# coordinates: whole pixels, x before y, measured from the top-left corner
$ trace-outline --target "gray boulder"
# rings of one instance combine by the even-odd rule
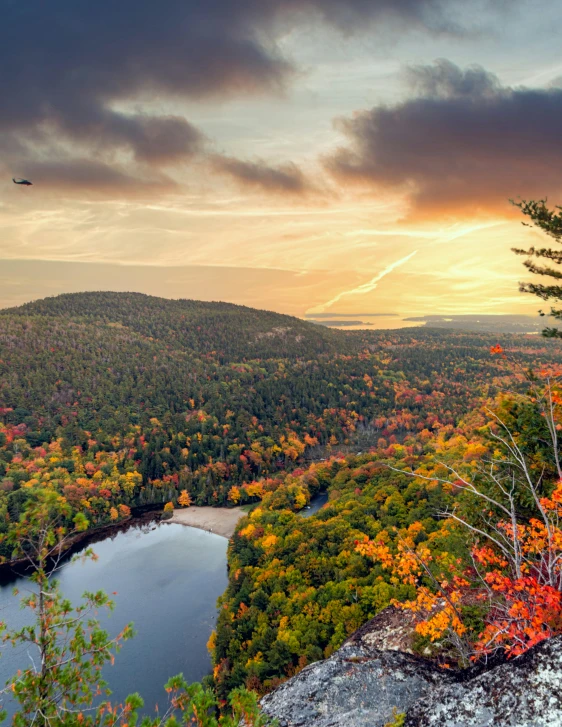
[[[414,622],[404,612],[391,607],[382,612],[351,636],[338,651],[328,659],[310,665],[261,701],[264,713],[278,719],[280,727],[383,727],[393,719],[395,713],[406,713],[405,727],[562,727],[562,636],[544,641],[520,657],[461,672],[444,671],[429,661],[405,652],[411,650]]]
[[[359,643],[347,643],[328,659],[308,666],[273,692],[262,699],[261,705],[264,713],[277,719],[281,727],[383,727],[393,719],[395,712],[406,712],[412,705],[442,684],[452,681],[453,677],[439,669],[429,662],[411,655],[394,651],[380,651],[358,640]]]
[[[407,727],[562,727],[562,635],[543,642],[519,658],[513,659],[473,677],[443,684],[437,689],[425,694],[408,711],[405,723]]]

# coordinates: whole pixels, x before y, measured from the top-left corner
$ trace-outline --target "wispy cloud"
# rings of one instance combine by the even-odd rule
[[[369,281],[350,290],[344,291],[338,294],[326,303],[316,307],[307,311],[307,314],[322,313],[328,308],[340,301],[342,298],[353,295],[361,295],[366,294],[375,290],[378,284],[382,279],[393,271],[407,262],[418,253],[417,249],[408,255],[392,263],[378,273]]]

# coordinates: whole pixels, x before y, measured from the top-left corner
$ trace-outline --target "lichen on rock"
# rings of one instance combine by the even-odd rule
[[[520,657],[461,672],[446,671],[425,659],[400,651],[375,648],[383,645],[388,649],[409,645],[407,623],[402,623],[396,610],[388,609],[356,632],[331,658],[310,665],[275,691],[262,699],[261,705],[266,714],[277,719],[280,727],[383,727],[396,721],[396,714],[406,713],[404,727],[562,727],[562,635],[541,643]]]
[[[404,727],[562,727],[562,635],[541,643],[519,658],[513,659],[468,679],[459,678],[455,683],[449,682],[432,691],[408,710]]]
[[[346,644],[328,659],[309,666],[272,693],[264,697],[261,703],[264,713],[279,720],[280,727],[344,727],[382,727],[394,719],[397,712],[404,712],[430,690],[451,678],[429,662],[411,655],[393,651],[380,651],[365,645]]]

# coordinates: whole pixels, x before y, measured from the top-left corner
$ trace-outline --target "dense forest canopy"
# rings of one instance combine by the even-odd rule
[[[146,339],[155,339],[165,343],[167,347],[201,355],[213,353],[220,362],[235,361],[247,358],[296,357],[311,356],[323,353],[343,352],[343,342],[330,332],[290,316],[232,304],[186,300],[172,300],[135,293],[117,293],[93,292],[62,295],[33,302],[9,310],[9,315],[32,316],[46,316],[88,323],[122,326]]]
[[[509,378],[499,362],[492,362],[488,348],[499,340],[482,334],[423,330],[341,332],[324,329],[291,317],[226,304],[165,300],[137,294],[88,293],[60,296],[0,312],[0,529],[17,519],[34,489],[48,482],[60,490],[77,511],[84,511],[93,527],[127,515],[129,507],[175,502],[185,489],[195,504],[227,505],[256,501],[266,492],[275,490],[285,473],[336,453],[391,447],[418,433],[456,425],[485,397],[494,396]],[[540,357],[557,361],[562,357],[559,345],[536,338],[503,336],[499,339],[527,367]]]
[[[244,686],[263,693],[310,662],[331,654],[351,632],[395,599],[402,601],[415,597],[413,584],[366,556],[385,545],[387,561],[399,538],[452,559],[466,557],[466,541],[439,519],[439,509],[467,505],[456,485],[441,482],[445,463],[459,463],[469,473],[494,450],[484,432],[489,421],[482,402],[500,402],[534,463],[550,482],[556,475],[543,451],[544,421],[532,417],[528,408],[502,404],[506,390],[516,397],[528,387],[528,378],[536,368],[561,370],[562,344],[536,337],[425,329],[344,332],[330,330],[286,316],[220,303],[166,300],[137,294],[88,293],[51,298],[0,312],[0,555],[7,560],[22,554],[17,545],[18,522],[44,493],[58,497],[66,530],[91,529],[128,518],[136,506],[246,504],[254,508],[239,526],[229,548],[229,583],[210,645],[215,665],[213,681],[219,699],[226,699],[233,688]],[[330,502],[315,516],[304,519],[299,514],[317,492],[328,490]],[[482,612],[468,608],[468,629],[474,636],[482,627]],[[414,468],[428,479],[413,479],[395,470]],[[418,647],[432,650],[431,639],[419,636]]]

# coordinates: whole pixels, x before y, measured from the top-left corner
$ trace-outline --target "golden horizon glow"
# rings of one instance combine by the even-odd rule
[[[29,120],[29,132],[19,132],[2,109],[0,121],[9,130],[0,160],[0,306],[10,306],[43,296],[83,289],[136,290],[162,296],[222,300],[304,316],[316,312],[392,312],[403,317],[429,315],[534,313],[539,306],[532,297],[518,294],[518,281],[530,278],[510,248],[534,245],[541,236],[524,226],[506,198],[529,194],[562,199],[551,138],[557,138],[556,120],[535,129],[524,85],[545,96],[549,104],[562,103],[562,90],[554,21],[548,32],[532,8],[522,4],[515,15],[482,8],[481,22],[488,34],[477,32],[462,4],[451,6],[455,22],[470,29],[460,39],[410,15],[409,3],[398,3],[394,20],[374,0],[371,10],[357,9],[357,17],[291,16],[286,26],[266,25],[277,46],[261,48],[276,62],[269,68],[239,66],[247,74],[233,79],[219,58],[211,92],[188,84],[169,89],[166,65],[161,68],[162,85],[134,80],[108,105],[90,130],[88,114],[77,120],[65,102],[60,119],[42,120],[40,108]],[[33,188],[15,187],[10,177],[28,174],[35,169]],[[548,0],[551,20],[561,15],[559,5]],[[505,116],[504,99],[521,110]],[[258,31],[265,19],[251,17]],[[102,102],[91,88],[92,103]],[[289,12],[281,1],[278,13]]]

